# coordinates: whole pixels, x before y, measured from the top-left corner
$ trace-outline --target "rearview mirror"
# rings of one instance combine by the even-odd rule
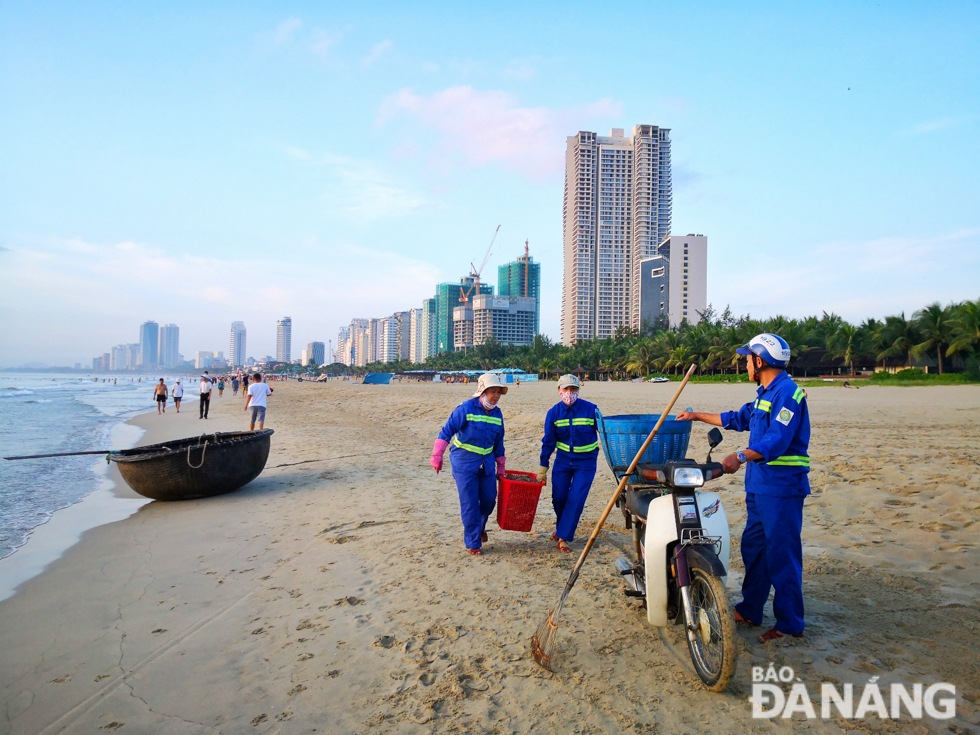
[[[709,446],[713,449],[722,442],[723,436],[721,432],[718,428],[712,428],[708,433]]]

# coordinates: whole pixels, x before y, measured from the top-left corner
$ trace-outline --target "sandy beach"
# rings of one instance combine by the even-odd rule
[[[806,502],[804,524],[807,635],[799,642],[758,645],[760,629],[739,631],[744,647],[730,691],[715,695],[700,688],[678,628],[650,629],[635,601],[625,597],[611,563],[632,545],[618,514],[612,515],[564,611],[559,664],[554,675],[537,667],[527,652],[528,638],[556,600],[578,554],[559,555],[548,540],[555,520],[546,489],[531,534],[499,531],[492,519],[483,558],[465,555],[455,486],[448,471],[436,476],[427,463],[432,441],[451,410],[472,392],[472,386],[413,384],[275,383],[266,426],[276,430],[266,471],[237,493],[201,501],[145,504],[132,517],[90,530],[69,552],[0,605],[0,733],[499,733],[846,732],[969,732],[980,728],[980,546],[980,387],[809,389],[813,496]],[[749,701],[752,665],[790,665],[805,682],[820,683],[952,682],[960,695],[953,721],[753,721]],[[555,383],[525,384],[502,398],[509,469],[535,470],[544,413],[556,400]],[[248,427],[243,398],[213,398],[209,421],[198,420],[196,399],[187,399],[181,414],[144,414],[133,421],[147,431],[140,443]],[[582,392],[607,414],[661,411],[675,386],[590,382]],[[678,404],[710,412],[735,408],[755,395],[751,386],[693,384]],[[740,474],[717,481],[732,527],[731,596],[737,601],[741,564],[736,545],[745,517]],[[578,552],[616,485],[602,459],[574,548]],[[689,456],[704,457],[707,427],[695,424]],[[718,453],[744,447],[744,437],[728,431]]]

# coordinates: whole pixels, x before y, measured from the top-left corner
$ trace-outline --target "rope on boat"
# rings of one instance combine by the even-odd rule
[[[191,450],[195,447],[189,446],[187,450],[187,465],[193,469],[198,469],[202,467],[204,462],[206,450],[209,440],[205,440],[202,450],[202,454],[200,463],[196,466],[192,465],[190,459]]]

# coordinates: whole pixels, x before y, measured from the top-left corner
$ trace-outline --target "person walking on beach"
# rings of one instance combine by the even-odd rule
[[[224,376],[219,376],[217,386],[219,394],[219,398],[223,396],[224,382]]]
[[[233,376],[231,381],[232,385],[233,393],[233,397],[237,397],[240,383],[237,375]]]
[[[509,390],[494,373],[486,373],[479,378],[476,392],[472,398],[459,405],[452,413],[434,443],[430,463],[437,474],[442,470],[445,449],[451,445],[450,456],[453,476],[458,490],[464,534],[464,543],[470,555],[482,555],[482,544],[488,540],[486,525],[496,502],[496,477],[503,476],[505,469],[504,426],[502,414],[498,406],[499,398]]]
[[[570,543],[573,539],[596,473],[599,442],[596,426],[596,405],[579,398],[580,380],[571,374],[560,377],[558,384],[559,402],[548,411],[545,420],[539,471],[537,477],[538,482],[546,482],[551,454],[557,450],[552,476],[552,501],[557,520],[556,529],[551,537],[560,552],[567,553],[571,551]]]
[[[247,392],[249,387],[249,377],[247,373],[242,375],[242,391],[243,395],[247,396]]]
[[[259,431],[263,430],[267,406],[267,397],[274,392],[266,383],[262,382],[262,377],[260,373],[254,373],[252,385],[249,387],[244,410],[248,411],[250,403],[252,407],[252,412],[250,424],[250,430],[254,431],[257,423]]]
[[[164,382],[164,378],[160,378],[158,383],[154,389],[154,395],[157,403],[158,415],[165,412],[165,408],[168,397],[168,389]]]
[[[201,377],[199,389],[200,403],[200,412],[199,419],[208,419],[208,414],[212,388],[212,381],[207,371]]]
[[[745,569],[742,587],[743,600],[735,606],[734,615],[737,623],[762,625],[764,607],[771,588],[775,589],[773,608],[776,624],[758,639],[763,643],[788,636],[802,637],[805,625],[802,585],[802,525],[804,500],[810,493],[808,448],[810,429],[806,395],[785,372],[791,355],[790,346],[777,335],[763,333],[753,338],[736,352],[747,356],[748,376],[759,386],[756,399],[738,410],[714,414],[686,411],[679,414],[677,420],[700,421],[732,430],[750,432],[747,448],[724,458],[722,465],[727,473],[733,473],[747,463],[745,482],[747,518],[741,541],[741,551]]]
[[[183,387],[180,380],[178,378],[172,388],[171,392],[175,405],[177,414],[180,412],[180,405],[183,394]]]

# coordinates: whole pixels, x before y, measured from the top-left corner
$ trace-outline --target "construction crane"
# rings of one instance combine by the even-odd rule
[[[491,254],[492,247],[500,228],[498,224],[485,257],[479,269],[471,262],[471,271],[469,276],[473,281],[468,290],[461,289],[459,302],[464,305],[468,305],[470,297],[474,291],[479,295],[480,278],[483,270],[487,264]]]

